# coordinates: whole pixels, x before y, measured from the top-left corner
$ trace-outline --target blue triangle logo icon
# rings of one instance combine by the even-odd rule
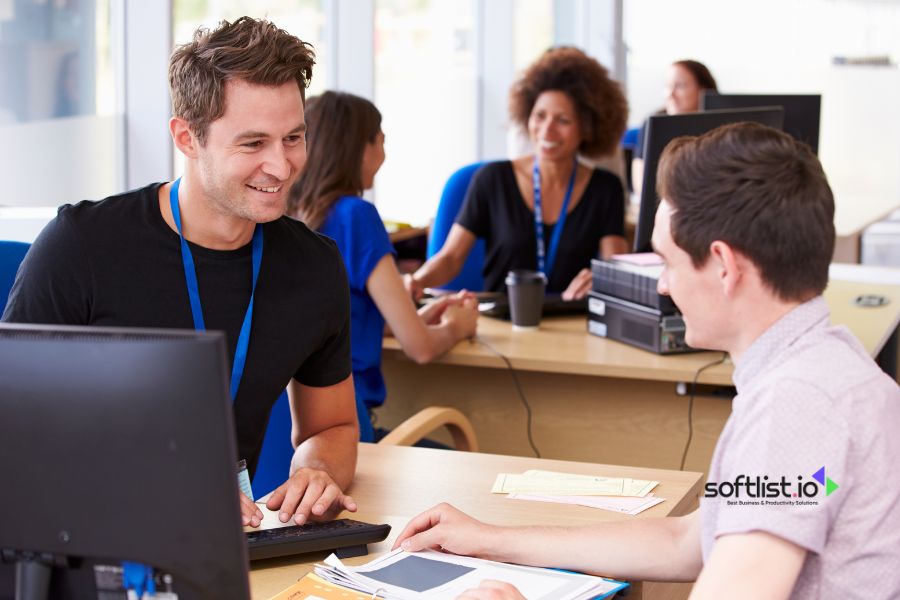
[[[821,485],[826,485],[825,470],[824,466],[813,474],[813,478]]]

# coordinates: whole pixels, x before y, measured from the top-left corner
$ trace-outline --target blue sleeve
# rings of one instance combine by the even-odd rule
[[[364,290],[369,277],[377,264],[385,255],[394,253],[393,247],[376,207],[367,201],[360,200],[353,203],[352,208],[345,216],[340,247],[346,267],[350,289]]]

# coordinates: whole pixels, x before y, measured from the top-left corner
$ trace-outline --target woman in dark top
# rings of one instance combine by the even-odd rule
[[[486,239],[486,258],[483,270],[486,290],[502,291],[507,271],[520,268],[537,269],[547,274],[549,292],[562,292],[565,298],[582,298],[590,288],[590,258],[627,251],[624,235],[624,193],[619,179],[608,172],[590,169],[578,163],[577,154],[594,155],[609,153],[619,143],[627,118],[627,104],[619,85],[610,79],[604,66],[574,47],[550,49],[514,84],[510,96],[510,118],[527,130],[535,153],[515,160],[488,164],[476,173],[469,187],[467,197],[442,249],[404,282],[415,297],[426,287],[441,286],[459,272],[477,238]]]

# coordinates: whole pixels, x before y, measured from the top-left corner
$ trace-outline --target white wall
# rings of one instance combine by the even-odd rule
[[[0,181],[4,181],[0,205],[15,206],[55,206],[87,199],[99,199],[119,191],[121,184],[118,169],[118,141],[121,135],[122,118],[114,116],[84,116],[0,126],[0,139],[5,152],[16,152],[0,161]]]

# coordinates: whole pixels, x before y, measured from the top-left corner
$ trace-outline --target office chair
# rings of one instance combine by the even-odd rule
[[[20,242],[6,241],[0,241],[0,313],[1,315],[8,299],[8,296],[15,279],[18,268],[29,248],[30,244]]]
[[[640,126],[635,128],[631,128],[626,130],[621,141],[621,148],[628,150],[634,150],[637,144],[640,131]]]
[[[475,172],[486,163],[478,162],[461,168],[450,176],[443,189],[434,221],[431,228],[427,245],[427,257],[430,258],[438,252],[444,244],[451,228],[463,203],[471,180]],[[485,250],[484,240],[478,239],[458,275],[442,287],[454,290],[466,289],[472,291],[481,291],[485,288],[482,273]]]
[[[255,497],[259,498],[272,491],[284,482],[289,472],[293,449],[290,442],[291,424],[290,408],[286,392],[282,392],[272,410],[266,431],[262,449],[252,484]],[[443,426],[447,427],[453,439],[453,445],[457,450],[478,452],[478,445],[476,435],[470,421],[457,409],[446,407],[429,407],[420,411],[402,423],[378,443],[388,445],[411,446]]]
[[[478,444],[474,429],[467,417],[457,409],[440,406],[433,406],[421,410],[407,419],[377,443],[386,445],[407,446],[414,445],[441,427],[447,427],[452,437],[454,449],[462,451],[478,452]]]

